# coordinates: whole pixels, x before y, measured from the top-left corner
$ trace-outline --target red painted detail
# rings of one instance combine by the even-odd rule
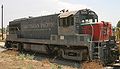
[[[104,41],[104,40],[109,40],[109,37],[112,36],[112,27],[111,27],[111,24],[109,22],[104,22],[104,21],[102,21],[98,23],[95,23],[95,24],[85,24],[85,25],[82,25],[82,32],[83,34],[90,34],[92,36],[93,35],[93,41],[100,41],[100,40],[103,40]],[[93,28],[93,29],[92,29]],[[92,31],[93,30],[93,31]]]

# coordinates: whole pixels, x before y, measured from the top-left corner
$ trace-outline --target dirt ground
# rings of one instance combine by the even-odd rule
[[[30,56],[28,57],[23,56],[19,55],[19,53],[15,51],[11,50],[6,51],[2,52],[0,54],[0,69],[103,69],[102,65],[95,62],[86,62],[82,64],[82,68],[72,67],[73,66],[62,65],[55,63],[50,62],[48,59],[46,59],[39,61],[30,59]]]
[[[69,66],[57,65],[59,64],[49,62],[49,60],[47,59],[40,61],[29,59],[30,55],[29,57],[21,56],[20,56],[18,52],[10,50],[9,51],[5,51],[0,53],[0,69],[76,69],[78,68],[74,68],[70,66]]]
[[[98,61],[94,61],[96,60],[89,62],[87,61],[82,64],[82,69],[104,69],[102,64]]]

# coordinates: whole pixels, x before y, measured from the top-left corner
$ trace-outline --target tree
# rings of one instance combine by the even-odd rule
[[[118,21],[117,26],[118,27],[120,28],[120,21]]]
[[[7,32],[6,31],[6,28],[3,28],[3,33]],[[0,27],[0,33],[2,33],[2,29]]]

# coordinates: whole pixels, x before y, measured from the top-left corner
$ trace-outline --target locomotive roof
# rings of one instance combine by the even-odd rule
[[[50,14],[52,15],[48,15],[42,16],[34,17],[22,18],[16,19],[10,22],[18,21],[22,21],[32,19],[43,17],[51,16],[56,15],[60,15],[58,14]]]
[[[35,17],[24,18],[16,19],[10,22],[17,21],[22,21],[36,18],[43,17],[51,16],[56,15],[60,17],[60,18],[64,18],[69,16],[74,15],[79,12],[81,13],[79,14],[87,15],[85,14],[93,16],[94,18],[98,18],[97,14],[93,11],[89,9],[81,9],[83,10],[73,11],[67,12],[55,14],[47,15],[43,16]]]
[[[74,15],[78,13],[81,15],[88,15],[89,18],[93,18],[98,19],[98,18],[97,14],[93,11],[89,9],[84,9],[76,11],[65,12],[60,14],[59,16],[60,18],[64,18],[68,17],[72,15]]]
[[[59,16],[60,18],[64,18],[70,16],[70,15],[74,15],[79,11],[72,11],[68,12],[65,12],[60,14]]]

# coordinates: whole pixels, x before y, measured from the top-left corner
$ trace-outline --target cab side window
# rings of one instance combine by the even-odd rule
[[[59,21],[59,26],[62,27],[66,27],[74,25],[74,18],[71,16],[64,18],[60,18]]]

